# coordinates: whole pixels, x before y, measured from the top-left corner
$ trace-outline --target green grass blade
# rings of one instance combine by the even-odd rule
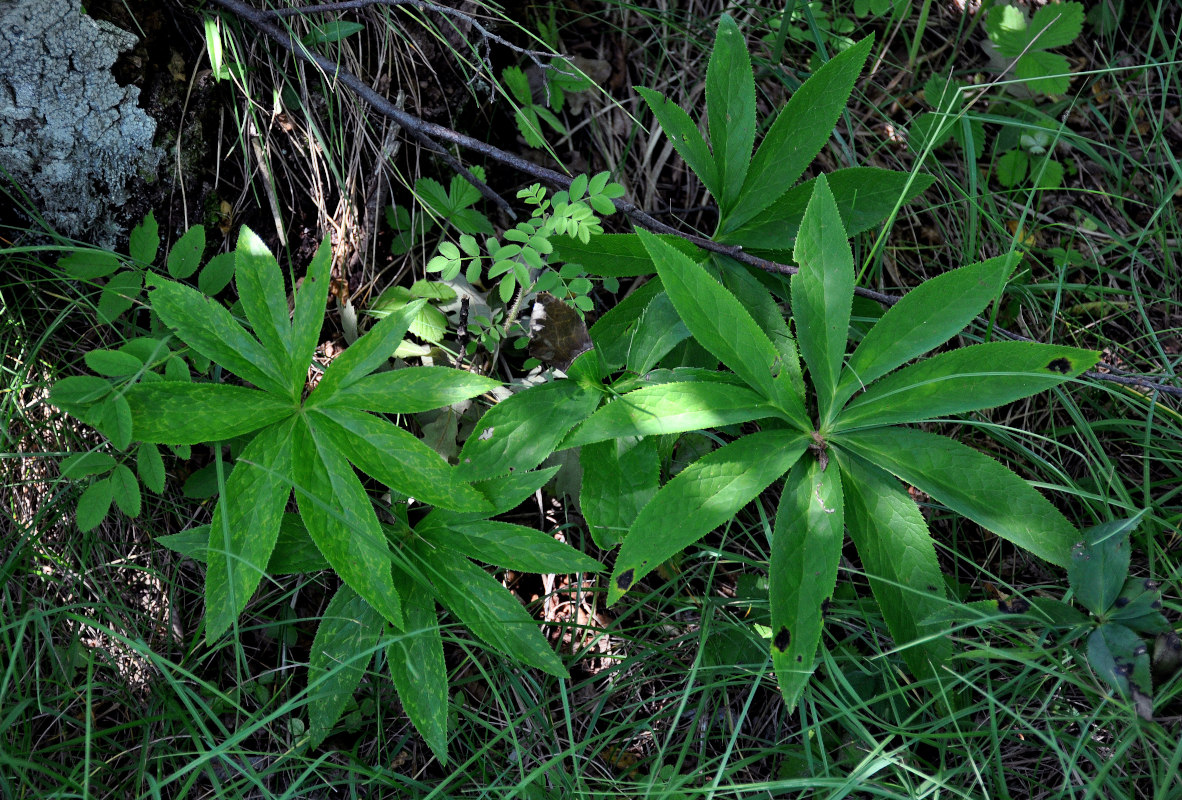
[[[332,729],[363,678],[375,644],[384,626],[384,619],[348,586],[340,587],[326,608],[318,626],[309,657],[308,678],[310,699],[308,705],[310,747],[318,747]]]
[[[830,439],[831,444],[859,456],[923,491],[957,513],[1053,564],[1067,566],[1071,548],[1079,539],[1079,532],[1046,498],[1008,468],[991,458],[943,436],[901,427],[876,429],[835,435]]]
[[[1016,259],[1015,255],[1004,255],[947,272],[924,282],[904,295],[867,333],[850,358],[839,388],[839,402],[901,365],[947,341],[962,330],[1000,293]]]
[[[933,632],[922,624],[928,618],[948,608],[944,580],[928,527],[916,503],[894,477],[861,459],[838,452],[834,457],[844,476],[847,525],[876,599],[896,645],[901,648]],[[945,663],[954,651],[947,637],[937,636],[902,650],[903,657],[913,674],[921,678],[933,676],[936,666]]]
[[[816,458],[805,458],[797,461],[790,472],[781,497],[772,538],[769,571],[769,595],[772,635],[771,653],[779,687],[788,707],[794,708],[814,669],[814,660],[823,628],[822,605],[833,595],[844,538],[844,507],[841,475],[837,469],[822,469]]]
[[[709,453],[688,466],[659,491],[641,511],[625,538],[619,553],[609,589],[608,603],[614,603],[639,580],[663,562],[728,520],[763,490],[792,467],[807,447],[808,437],[800,432],[777,430],[751,434]]]
[[[309,534],[328,562],[346,584],[352,588],[396,627],[402,627],[401,603],[393,585],[389,547],[377,519],[372,502],[350,464],[337,448],[331,437],[308,417],[294,426],[293,437],[292,469],[299,510]]]
[[[135,383],[124,394],[131,412],[134,438],[141,441],[173,445],[190,444],[224,440],[248,433],[292,415],[297,411],[291,400],[278,395],[250,388],[225,384],[198,384],[182,382]]]
[[[214,509],[206,556],[208,563],[205,588],[206,616],[206,639],[211,642],[228,630],[243,610],[264,576],[278,537],[284,510],[291,493],[292,457],[291,440],[295,420],[264,428],[243,450]]]
[[[732,17],[724,13],[720,18],[714,47],[707,67],[706,98],[710,140],[717,177],[717,190],[715,195],[723,218],[735,207],[742,191],[752,157],[756,123],[754,78],[744,37]]]
[[[400,369],[368,375],[328,396],[314,407],[346,407],[360,410],[394,414],[410,414],[439,408],[466,400],[501,386],[501,382],[471,372],[444,367],[425,366]]]
[[[822,422],[828,421],[847,344],[855,281],[852,251],[842,226],[833,196],[825,179],[822,175],[817,181],[814,193],[805,212],[794,253],[800,271],[791,280],[792,307],[797,329],[798,346],[806,364],[817,395],[818,411]]]
[[[868,56],[873,40],[871,35],[831,59],[797,89],[775,120],[754,156],[738,203],[719,225],[719,233],[729,233],[771,205],[796,182],[829,139],[840,114],[845,108],[857,78]]]
[[[598,410],[562,443],[562,447],[571,447],[621,437],[667,434],[717,427],[777,415],[777,410],[758,394],[750,389],[725,383],[699,382],[676,382],[638,389],[621,396]]]
[[[1099,360],[1099,352],[1063,346],[1007,341],[974,345],[938,355],[903,369],[875,383],[840,412],[834,426],[834,431],[921,420],[999,406],[1049,389],[1083,373]]]

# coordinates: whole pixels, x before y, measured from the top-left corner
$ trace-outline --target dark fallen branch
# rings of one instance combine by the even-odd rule
[[[417,141],[442,157],[449,166],[475,186],[483,195],[515,219],[516,215],[507,202],[435,142],[444,141],[478,153],[559,189],[569,189],[572,177],[541,166],[489,144],[440,125],[428,122],[399,108],[334,62],[309,50],[289,33],[268,22],[277,12],[256,9],[238,0],[211,0],[254,26],[296,57],[321,69],[326,75],[349,88],[376,111],[400,125]],[[653,232],[679,236],[706,251],[728,256],[739,262],[774,274],[791,275],[799,271],[796,267],[771,261],[746,253],[741,247],[717,243],[707,238],[685,233],[659,221],[630,202],[616,198],[613,205],[636,224]],[[1112,374],[1088,371],[1085,377],[1182,397],[1182,387],[1166,385],[1141,376]],[[319,12],[361,7],[383,0],[355,0],[346,2],[310,6],[303,10]],[[898,302],[901,298],[857,286],[856,294],[889,306]],[[995,326],[992,333],[1008,339],[1023,341],[1033,340]],[[409,4],[444,11],[420,0],[384,0],[388,4]]]

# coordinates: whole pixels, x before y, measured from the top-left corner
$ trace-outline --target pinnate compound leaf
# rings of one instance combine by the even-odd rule
[[[479,395],[501,386],[500,382],[471,372],[444,367],[412,367],[367,375],[349,386],[339,390],[321,403],[321,407],[339,406],[382,413],[401,414],[417,413],[448,406]]]
[[[221,292],[232,281],[236,261],[234,252],[227,252],[218,254],[210,258],[198,276],[198,287],[201,293],[211,297]]]
[[[561,444],[566,448],[619,437],[659,435],[711,428],[773,416],[778,411],[758,394],[750,389],[723,383],[697,382],[675,382],[635,390],[619,397],[597,411]]]
[[[303,387],[306,375],[301,372],[297,382],[292,380],[294,373],[291,367],[292,332],[283,277],[275,258],[262,240],[249,227],[243,226],[240,231],[235,252],[235,281],[242,307],[256,336],[282,374],[290,381],[289,390],[298,396]]]
[[[371,501],[352,467],[338,449],[332,438],[315,421],[315,414],[298,421],[293,430],[292,471],[300,514],[313,541],[341,579],[399,629],[402,625],[401,602],[393,584],[389,546],[379,524]]]
[[[911,201],[935,182],[931,175],[906,173],[871,167],[854,167],[834,171],[825,175],[835,198],[847,235],[852,236],[870,229],[884,221],[899,206]],[[718,242],[742,245],[745,249],[776,253],[789,252],[798,233],[803,215],[814,190],[816,179],[811,179],[792,188],[744,224],[716,238]]]
[[[832,195],[824,176],[819,176],[802,223],[793,253],[800,269],[791,282],[792,309],[797,326],[798,344],[817,394],[818,410],[823,421],[829,421],[848,338],[855,279],[852,253]]]
[[[144,265],[150,265],[154,262],[160,243],[158,232],[158,224],[154,217],[154,212],[149,211],[145,218],[132,229],[129,238],[129,253],[132,258]]]
[[[120,450],[125,450],[129,445],[132,437],[133,421],[128,401],[124,395],[116,393],[110,396],[103,404],[94,408],[87,414],[85,421],[97,429],[110,439],[113,446]]]
[[[167,271],[172,278],[180,280],[190,277],[198,268],[205,248],[206,236],[204,227],[199,224],[192,227],[181,236],[173,245],[167,258]]]
[[[772,634],[771,653],[779,687],[788,707],[794,708],[814,668],[814,661],[823,628],[823,604],[833,596],[844,538],[844,508],[841,476],[837,469],[822,469],[816,458],[805,458],[797,461],[790,472],[781,497],[772,538],[769,571],[769,596]]]
[[[91,370],[101,375],[110,377],[123,378],[132,376],[143,370],[144,364],[139,358],[127,352],[98,349],[85,352],[84,359],[87,365]]]
[[[143,282],[143,274],[137,270],[126,270],[113,275],[104,287],[96,309],[97,316],[100,321],[107,324],[113,324],[116,319],[133,305],[139,296]]]
[[[61,476],[68,480],[76,480],[93,475],[106,473],[116,466],[116,461],[110,454],[94,451],[74,454],[62,461],[59,467]]]
[[[583,469],[580,497],[580,505],[594,541],[600,548],[609,549],[620,543],[642,509],[658,491],[660,463],[654,438],[623,437],[586,445],[580,449],[580,463]]]
[[[697,341],[754,389],[780,407],[793,423],[803,428],[811,427],[801,399],[792,384],[788,369],[783,368],[782,359],[772,342],[734,295],[728,291],[701,266],[641,229],[638,234],[652,257],[667,293],[682,319]]]
[[[83,414],[88,407],[104,398],[112,392],[112,387],[109,381],[95,376],[81,375],[68,377],[56,382],[50,391],[50,403],[76,416]]]
[[[68,277],[77,280],[91,280],[109,275],[118,270],[122,264],[119,258],[114,253],[103,250],[83,250],[64,257],[57,262],[59,268],[63,270]]]
[[[808,436],[796,431],[774,430],[751,434],[711,452],[689,465],[660,490],[640,512],[624,540],[618,555],[609,590],[608,603],[614,603],[638,581],[665,561],[731,518],[765,488],[791,468],[807,447]]]
[[[932,638],[914,646],[906,646],[933,632],[924,622],[947,609],[945,584],[931,536],[921,512],[906,490],[888,473],[857,458],[838,453],[836,457],[846,489],[846,523],[888,628],[912,673],[921,678],[932,676],[936,668],[952,655],[951,641],[943,637]]]
[[[261,430],[241,453],[215,506],[209,535],[207,555],[208,565],[205,588],[207,641],[212,642],[232,626],[265,575],[278,537],[284,510],[291,494],[292,474],[292,433],[297,421],[289,420]]]
[[[636,91],[645,101],[654,114],[658,122],[677,152],[711,194],[716,197],[720,197],[720,191],[717,170],[713,157],[697,126],[686,112],[659,92],[643,87],[636,87]]]
[[[1099,360],[1099,352],[1063,346],[1007,341],[979,344],[943,353],[900,370],[875,383],[839,413],[835,430],[915,421],[998,406],[1049,389],[1083,373]]]
[[[279,362],[239,325],[222,305],[191,288],[153,274],[149,279],[155,286],[150,295],[152,306],[165,324],[176,332],[183,341],[199,353],[222,366],[231,372],[265,390],[284,396],[291,395],[289,383]]]
[[[125,396],[130,408],[135,437],[142,441],[172,445],[191,444],[229,439],[264,427],[294,414],[297,410],[291,400],[258,390],[234,385],[166,381],[136,384],[126,389]]]
[[[1065,567],[1069,562],[1071,548],[1078,540],[1079,532],[1046,498],[1004,465],[985,455],[945,437],[908,428],[892,427],[837,434],[830,439],[831,444],[855,454],[926,493],[957,513],[1051,563]]]
[[[325,371],[319,384],[307,401],[312,406],[325,403],[338,391],[349,387],[388,361],[427,301],[419,298],[383,318],[373,328],[347,348],[342,354],[335,358]]]
[[[838,395],[839,404],[865,386],[899,366],[947,341],[962,330],[1000,293],[1017,257],[1006,255],[949,271],[920,284],[889,309],[864,337],[850,358],[841,380]]]
[[[317,747],[331,731],[362,679],[384,625],[383,618],[347,585],[339,588],[321,618],[309,657],[308,678],[309,699],[308,703],[310,746]]]
[[[533,469],[547,457],[570,429],[590,415],[599,403],[602,396],[598,391],[588,390],[571,380],[558,380],[517,393],[492,408],[481,418],[460,452],[457,473],[462,480],[475,480]]]
[[[141,509],[141,495],[139,485],[134,474],[127,466],[120,464],[112,471],[110,478],[113,499],[118,508],[129,517],[134,518],[139,516]]]
[[[423,572],[429,576],[441,602],[458,617],[477,636],[495,649],[556,677],[564,678],[569,675],[562,663],[538,628],[538,624],[513,596],[499,582],[461,555],[443,548],[431,548],[423,546],[414,551],[424,561]]]
[[[1088,637],[1087,650],[1088,660],[1093,669],[1126,698],[1133,700],[1138,715],[1145,719],[1153,719],[1152,685],[1147,647],[1139,635],[1122,624],[1106,623],[1097,627]]]
[[[463,521],[433,530],[429,538],[432,544],[438,544],[474,559],[503,568],[523,572],[546,573],[569,572],[595,572],[603,569],[603,565],[594,559],[557,540],[552,536],[532,528],[507,522],[488,520]]]
[[[1071,550],[1071,560],[1068,566],[1068,578],[1079,602],[1094,614],[1103,615],[1110,609],[1122,592],[1128,573],[1130,562],[1129,536],[1138,526],[1147,510],[1143,510],[1132,518],[1114,521],[1089,528]]]
[[[730,15],[723,13],[720,19],[714,47],[708,64],[706,82],[706,99],[710,138],[719,192],[716,198],[724,217],[734,207],[740,196],[751,160],[755,133],[755,86],[750,60],[743,35]]]
[[[113,498],[113,486],[108,478],[103,478],[92,483],[83,493],[79,499],[77,507],[76,518],[78,528],[84,532],[90,531],[99,525],[107,515]]]
[[[831,59],[797,89],[779,114],[761,143],[747,172],[739,203],[724,219],[719,231],[728,234],[767,208],[797,181],[831,136],[839,116],[844,109],[874,41],[871,35]]]
[[[166,475],[164,465],[158,449],[155,444],[148,442],[142,442],[137,449],[137,472],[142,483],[151,491],[157,494],[163,493]]]
[[[488,500],[469,484],[457,479],[455,470],[437,453],[410,433],[368,413],[344,408],[320,408],[308,413],[308,420],[313,421],[326,444],[332,447],[363,471],[390,487],[419,501],[444,508],[465,511],[488,510]]]
[[[430,590],[397,573],[395,580],[402,597],[406,618],[405,632],[399,633],[387,648],[386,657],[399,698],[412,723],[441,763],[446,764],[448,692],[448,679],[435,600]]]

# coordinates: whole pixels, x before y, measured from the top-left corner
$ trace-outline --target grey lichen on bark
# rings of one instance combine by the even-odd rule
[[[163,154],[153,144],[156,122],[138,106],[139,88],[118,86],[110,71],[120,52],[134,46],[138,38],[110,24],[83,15],[78,0],[9,0],[0,4],[0,165],[31,198],[48,223],[61,233],[109,247],[122,232],[111,213],[128,201],[128,182],[137,175],[152,176]]]

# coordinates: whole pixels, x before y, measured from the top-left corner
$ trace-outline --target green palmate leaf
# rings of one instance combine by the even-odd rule
[[[113,497],[113,487],[110,479],[104,478],[93,483],[85,490],[79,499],[76,514],[76,521],[79,529],[84,532],[89,531],[98,526],[106,516],[110,507]]]
[[[906,646],[934,632],[923,624],[925,620],[947,609],[944,581],[930,534],[921,512],[906,490],[889,474],[857,458],[837,453],[836,458],[842,472],[845,489],[846,523],[887,625],[909,668],[917,677],[928,677],[953,654],[951,642],[940,635],[916,646]]]
[[[317,747],[331,731],[362,679],[384,625],[384,619],[346,584],[339,589],[325,610],[317,629],[309,657],[308,680],[310,697],[308,703],[310,746]]]
[[[753,388],[781,408],[792,422],[802,428],[809,428],[810,424],[801,399],[793,385],[790,369],[784,368],[782,358],[771,341],[737,299],[696,263],[650,234],[641,230],[638,235],[648,248],[669,297],[696,340]]]
[[[329,565],[314,543],[298,514],[283,513],[279,533],[266,568],[266,573],[270,575],[283,575],[316,572],[329,569]],[[202,563],[208,563],[209,542],[211,526],[204,525],[176,534],[157,537],[157,541],[170,549]]]
[[[840,382],[837,401],[839,406],[858,390],[899,366],[943,343],[959,332],[999,294],[1018,256],[1006,255],[950,271],[924,282],[910,291],[883,315],[862,340],[850,358]]]
[[[767,333],[780,356],[783,369],[787,371],[792,389],[803,401],[806,392],[795,338],[790,331],[782,311],[768,289],[751,272],[748,267],[741,265],[728,257],[714,256],[721,265],[722,283],[751,314],[759,326]]]
[[[405,632],[398,635],[387,648],[386,657],[399,698],[411,721],[441,763],[446,764],[448,678],[434,596],[429,589],[397,573],[396,583],[403,598],[406,617]]]
[[[92,425],[110,439],[112,444],[119,450],[125,450],[129,445],[131,440],[133,425],[133,420],[129,404],[124,395],[118,394],[112,394],[104,403],[91,410],[85,419],[87,423]]]
[[[545,459],[570,429],[590,415],[599,403],[602,396],[599,392],[586,389],[573,381],[559,380],[520,392],[496,405],[483,416],[461,450],[457,472],[461,480],[473,480],[533,469]]]
[[[659,460],[655,438],[622,437],[583,446],[580,452],[580,463],[583,469],[580,497],[580,506],[594,541],[600,548],[609,549],[621,542],[642,508],[653,498],[659,487]]]
[[[206,605],[206,638],[210,643],[231,627],[264,577],[276,543],[284,510],[291,494],[292,472],[292,434],[296,421],[288,420],[261,430],[242,452],[215,507],[208,542],[205,595]]]
[[[645,101],[655,116],[662,129],[686,164],[698,177],[713,196],[720,197],[720,192],[717,169],[710,151],[697,126],[685,111],[658,92],[642,87],[636,87],[636,91]]]
[[[456,522],[452,527],[438,527],[432,530],[429,537],[430,541],[475,559],[504,568],[524,572],[549,573],[565,571],[572,572],[595,572],[604,568],[601,563],[544,533],[535,529],[506,522],[486,520]]]
[[[801,432],[778,430],[751,434],[709,453],[684,469],[655,495],[641,511],[629,531],[619,552],[609,589],[608,603],[614,603],[639,580],[666,560],[731,518],[765,488],[791,468],[808,446],[808,437]]]
[[[755,391],[724,383],[694,382],[675,382],[635,390],[616,399],[597,411],[562,443],[562,447],[572,447],[613,438],[665,434],[705,429],[777,415],[777,410]]]
[[[441,367],[415,367],[384,372],[363,377],[346,388],[339,390],[320,403],[320,407],[347,407],[369,411],[397,414],[417,413],[457,403],[501,386],[500,382],[467,371]]]
[[[291,369],[290,380],[302,386],[320,338],[330,284],[330,276],[332,252],[329,239],[325,237],[309,265],[302,283],[295,292],[294,309],[292,320],[292,349],[289,360]]]
[[[244,225],[240,232],[235,253],[235,281],[242,306],[256,336],[280,372],[290,381],[287,393],[299,398],[306,376],[301,372],[296,380],[291,380],[295,375],[290,362],[292,346],[292,331],[283,278],[276,260],[262,240]]]
[[[107,324],[112,324],[117,318],[131,307],[139,296],[143,281],[143,274],[136,270],[127,270],[112,276],[104,287],[96,310],[99,320]]]
[[[796,182],[829,139],[840,114],[844,109],[873,43],[873,37],[868,37],[828,61],[794,93],[769,130],[752,160],[737,206],[720,222],[719,233],[727,233],[734,230],[768,207]]]
[[[114,253],[103,250],[83,250],[72,254],[59,260],[57,265],[71,278],[77,280],[92,280],[112,274],[123,264]]]
[[[690,336],[689,330],[685,327],[668,297],[664,292],[655,296],[645,309],[638,321],[630,342],[626,362],[627,369],[637,374],[644,374],[650,370],[679,342]]]
[[[170,276],[179,280],[187,278],[193,274],[200,265],[200,261],[204,251],[206,239],[205,230],[202,225],[195,225],[183,234],[172,247],[167,258],[167,269]]]
[[[154,213],[150,210],[144,220],[132,229],[129,239],[129,253],[132,258],[144,265],[150,265],[154,262],[159,246],[158,225],[154,217]]]
[[[338,391],[349,387],[387,362],[424,305],[428,302],[419,298],[382,319],[368,332],[356,341],[334,360],[325,371],[319,384],[307,401],[310,407],[326,402]]]
[[[235,254],[231,252],[214,255],[202,270],[198,278],[198,287],[201,293],[211,297],[221,292],[232,280],[235,266]]]
[[[154,443],[142,442],[137,449],[137,472],[141,481],[149,490],[158,494],[162,493],[164,489],[166,476],[163,462],[158,449]]]
[[[201,354],[239,376],[261,388],[282,396],[290,395],[289,380],[273,354],[268,352],[235,321],[224,307],[191,288],[153,274],[148,280],[156,285],[150,296],[153,308],[167,326],[173,329],[185,343]]]
[[[574,238],[565,236],[551,236],[551,242],[554,247],[554,260],[580,265],[587,273],[604,277],[632,277],[649,275],[655,272],[651,256],[637,234],[603,234],[595,237],[593,243],[585,244]],[[677,235],[659,235],[658,239],[695,261],[704,256],[704,252],[691,243]]]
[[[59,466],[61,476],[68,480],[76,480],[93,475],[106,473],[116,466],[117,462],[113,457],[106,453],[92,451],[74,455],[65,459]]]
[[[791,283],[792,307],[797,326],[799,349],[806,363],[817,395],[818,411],[823,422],[829,422],[848,338],[855,280],[852,254],[846,234],[842,228],[833,196],[824,177],[820,176],[802,222],[795,248],[795,259],[800,266]]]
[[[1099,352],[1069,347],[1022,342],[994,342],[962,348],[921,361],[878,381],[839,413],[833,430],[915,421],[998,406],[1043,391],[1081,374],[1099,361]]]
[[[710,137],[720,196],[716,195],[723,216],[733,209],[740,196],[751,160],[755,131],[755,86],[749,57],[743,36],[733,19],[725,12],[720,18],[715,43],[707,69],[706,98]]]
[[[124,395],[130,407],[135,437],[142,441],[174,445],[224,440],[253,431],[278,421],[296,412],[296,408],[290,399],[245,387],[221,384],[201,384],[168,381],[136,384],[128,388]]]
[[[127,466],[120,464],[113,470],[109,479],[111,483],[113,500],[120,510],[129,517],[135,518],[139,516],[141,509],[141,495],[139,485],[134,474]]]
[[[897,207],[914,199],[933,183],[934,179],[931,175],[912,174],[870,167],[854,167],[827,173],[826,178],[834,195],[847,235],[852,236],[872,228],[886,219]],[[798,232],[802,217],[814,190],[816,178],[792,188],[745,223],[716,238],[718,242],[742,245],[745,249],[774,252],[788,252]]]
[[[1088,660],[1093,669],[1126,697],[1134,701],[1138,714],[1144,719],[1152,719],[1152,685],[1147,647],[1139,635],[1122,624],[1106,623],[1099,626],[1089,635],[1087,648]]]
[[[143,370],[144,364],[139,358],[127,352],[104,350],[89,350],[83,357],[88,367],[93,371],[101,375],[120,378],[130,377]]]
[[[791,471],[782,494],[772,537],[769,570],[769,595],[772,635],[771,653],[779,687],[789,708],[794,708],[812,672],[823,625],[822,605],[833,596],[844,537],[844,509],[841,477],[837,469],[823,469],[816,458],[798,460]]]
[[[594,343],[595,349],[600,355],[608,369],[615,369],[623,367],[629,356],[632,340],[644,311],[654,298],[664,291],[659,278],[654,277],[622,300],[594,323],[589,330],[589,334]]]
[[[1049,501],[1009,469],[991,458],[945,437],[908,428],[884,428],[834,435],[829,443],[863,458],[928,494],[957,513],[1038,556],[1059,566],[1067,566],[1071,548],[1078,540],[1078,531]]]
[[[460,510],[486,510],[490,506],[484,495],[468,484],[456,479],[454,469],[437,453],[410,433],[368,413],[344,408],[321,408],[310,412],[307,418],[322,436],[325,443],[347,458],[360,469],[390,487],[417,500],[444,508]]]
[[[1130,560],[1129,535],[1138,526],[1147,510],[1143,510],[1131,519],[1113,521],[1084,531],[1083,539],[1072,548],[1068,572],[1069,581],[1080,603],[1094,614],[1104,615],[1120,595],[1128,575]]]
[[[402,626],[400,599],[393,586],[389,548],[379,524],[371,501],[353,470],[333,442],[309,417],[296,423],[293,431],[292,470],[300,513],[311,537],[340,578],[396,627]]]
[[[462,556],[446,549],[422,546],[413,551],[423,560],[424,574],[428,575],[441,602],[461,619],[469,629],[493,648],[555,676],[565,678],[569,674],[538,629],[538,624],[512,595],[496,580]]]

